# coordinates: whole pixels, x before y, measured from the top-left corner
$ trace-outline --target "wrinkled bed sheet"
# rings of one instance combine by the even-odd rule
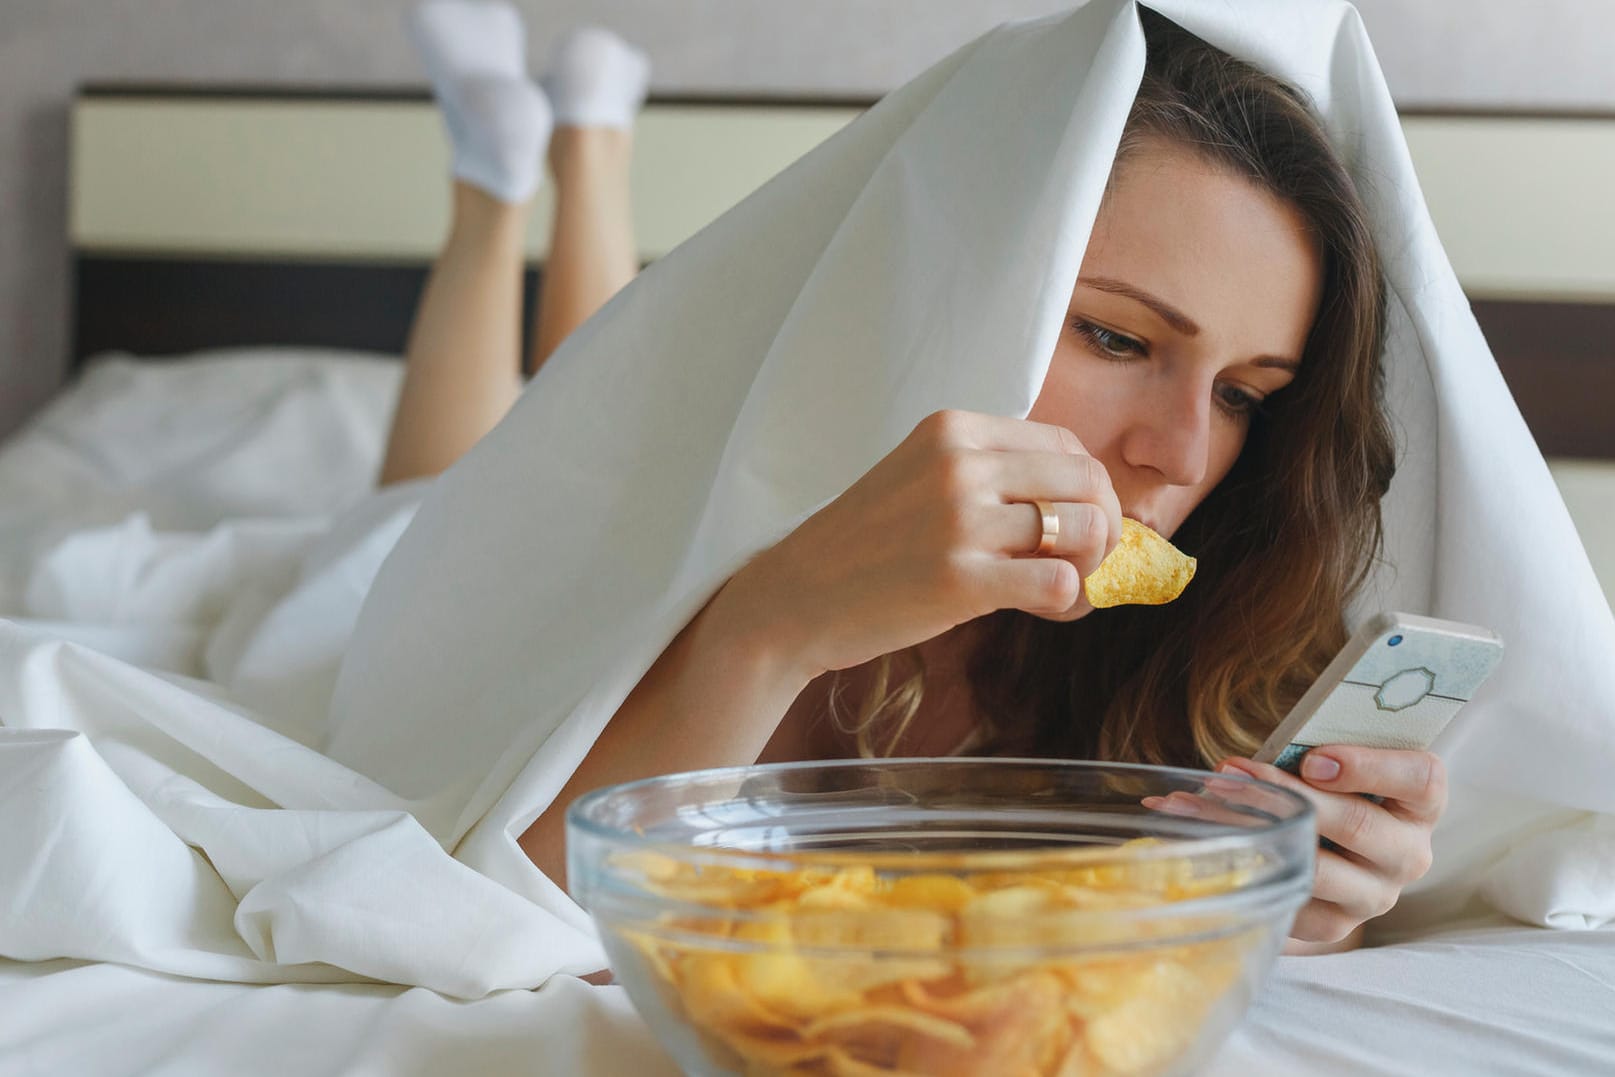
[[[538,992],[504,992],[467,1004],[425,990],[373,985],[248,985],[179,979],[117,966],[51,962],[29,965],[0,962],[0,1026],[7,1049],[0,1056],[0,1077],[67,1075],[301,1074],[306,1077],[566,1074],[581,1077],[676,1077],[678,1071],[634,1014],[620,987],[591,988],[573,977],[555,977]],[[1516,926],[1475,926],[1413,943],[1324,958],[1282,958],[1251,1012],[1207,1072],[1212,1077],[1278,1075],[1603,1074],[1615,1063],[1615,939],[1602,932],[1563,933]]]
[[[297,705],[275,693],[328,691],[320,675],[254,683],[253,669],[295,666],[296,654],[254,656],[232,651],[230,626],[262,615],[262,596],[285,593],[293,574],[323,567],[318,552],[336,522],[354,513],[381,545],[407,522],[415,494],[407,487],[379,501],[369,493],[397,382],[398,364],[363,355],[272,351],[156,364],[113,358],[99,364],[0,453],[0,615],[169,675],[197,689],[225,677],[235,698],[257,699],[263,713],[296,713]],[[53,960],[31,963],[0,961],[0,1074],[317,1074],[542,1073],[655,1075],[675,1072],[620,992],[557,974],[539,991],[497,991],[472,1003],[428,990],[365,982],[326,966],[323,983],[248,984],[185,978],[116,964]],[[1485,924],[1339,957],[1283,959],[1252,1013],[1214,1065],[1212,1073],[1594,1073],[1615,1071],[1615,931],[1543,931],[1496,918]],[[323,569],[355,572],[351,588],[362,594],[378,550],[350,562],[334,556]],[[186,545],[184,558],[152,557],[165,541]],[[184,579],[164,578],[166,563],[184,566]],[[1615,890],[1615,880],[1588,879],[1587,886]],[[327,639],[311,641],[311,653],[330,653]]]

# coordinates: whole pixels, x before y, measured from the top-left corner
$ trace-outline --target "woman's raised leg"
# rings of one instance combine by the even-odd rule
[[[639,268],[629,187],[629,167],[632,137],[630,131],[613,128],[560,126],[552,137],[549,158],[555,182],[555,218],[541,286],[532,341],[531,371],[535,372],[558,345],[635,276]]]
[[[520,19],[508,4],[483,0],[432,0],[417,10],[412,27],[442,105],[454,150],[455,189],[452,227],[421,298],[407,346],[406,373],[381,475],[382,484],[436,474],[450,465],[503,417],[522,387],[518,365],[523,245],[530,199],[539,181],[537,161],[550,134],[551,104],[545,93],[526,79],[520,51]],[[586,27],[563,38],[546,79],[557,127],[548,154],[556,182],[554,227],[535,319],[530,369],[536,371],[559,343],[632,279],[638,268],[629,179],[633,121],[644,99],[649,73],[647,58],[608,31]]]
[[[454,462],[504,416],[520,391],[521,283],[528,205],[506,203],[462,180],[454,183],[452,224],[449,236],[432,269],[415,314],[406,349],[406,370],[379,480],[381,485],[437,474]]]
[[[516,9],[499,0],[433,0],[414,9],[409,30],[429,75],[448,130],[455,176],[451,228],[420,299],[406,345],[406,371],[379,479],[381,485],[436,474],[454,462],[505,415],[520,389],[521,284],[526,224],[551,129],[551,109],[542,91],[527,77],[524,29]]]
[[[556,128],[549,149],[549,163],[555,182],[555,218],[534,327],[530,370],[535,372],[558,345],[636,275],[639,254],[634,235],[629,171],[634,120],[645,98],[649,75],[648,58],[608,30],[586,26],[565,36],[558,44],[542,84],[553,106]]]

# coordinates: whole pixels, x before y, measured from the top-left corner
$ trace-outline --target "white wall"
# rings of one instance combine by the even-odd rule
[[[302,85],[400,85],[420,81],[399,23],[408,0],[0,0],[0,434],[31,412],[60,382],[67,352],[69,268],[65,239],[66,107],[76,83],[101,80]],[[517,0],[529,18],[533,54],[542,56],[559,29],[585,19],[613,26],[643,45],[653,57],[656,89],[875,94],[891,88],[964,41],[1003,19],[1060,10],[1069,0]],[[1592,0],[1359,0],[1394,92],[1403,104],[1458,104],[1615,109],[1615,2]]]

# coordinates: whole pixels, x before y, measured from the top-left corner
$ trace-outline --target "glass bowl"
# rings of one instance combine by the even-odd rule
[[[1179,1074],[1208,1060],[1244,1012],[1310,892],[1316,841],[1311,807],[1300,795],[1252,779],[1170,768],[1063,761],[947,758],[786,763],[669,775],[598,790],[576,800],[567,814],[568,870],[573,895],[593,915],[616,977],[662,1044],[688,1075],[992,1075]]]

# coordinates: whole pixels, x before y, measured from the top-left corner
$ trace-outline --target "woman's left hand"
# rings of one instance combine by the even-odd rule
[[[1447,783],[1443,761],[1432,753],[1327,744],[1310,750],[1303,759],[1300,779],[1273,766],[1241,758],[1225,759],[1217,769],[1229,773],[1241,773],[1297,791],[1315,805],[1318,834],[1338,848],[1318,848],[1313,896],[1298,913],[1291,931],[1292,946],[1286,952],[1303,952],[1352,940],[1364,923],[1391,910],[1405,886],[1425,875],[1432,862],[1431,834],[1447,803]],[[1361,793],[1382,798],[1378,804]]]

